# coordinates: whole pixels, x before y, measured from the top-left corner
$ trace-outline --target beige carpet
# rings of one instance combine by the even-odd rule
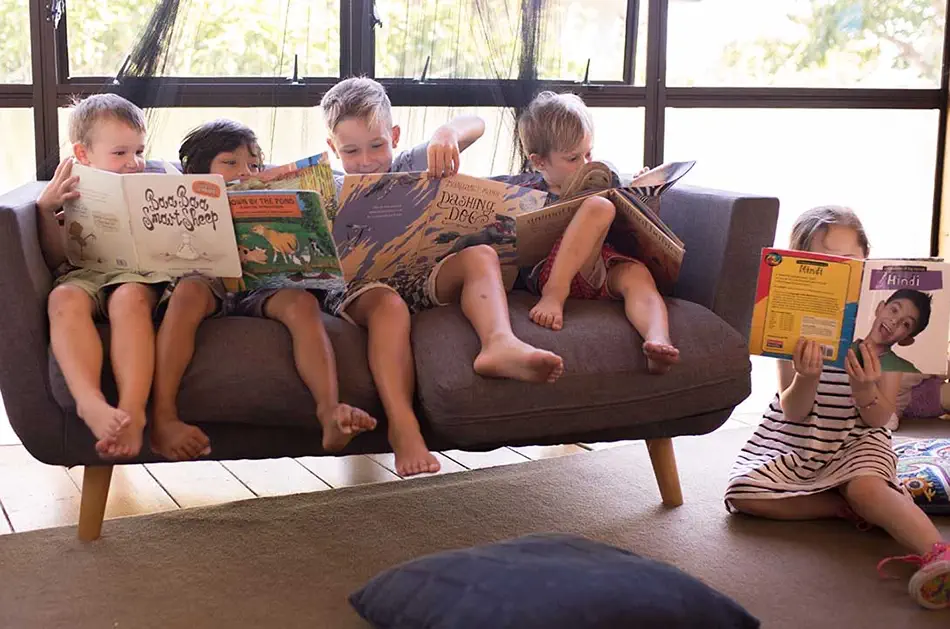
[[[733,430],[675,442],[687,504],[677,509],[661,508],[646,451],[642,444],[609,450],[442,477],[269,499],[107,522],[102,540],[87,546],[76,541],[74,529],[56,529],[0,537],[0,627],[85,629],[263,627],[340,629],[366,627],[349,608],[345,597],[380,569],[426,553],[542,531],[578,533],[673,563],[740,601],[770,629],[950,627],[950,612],[920,611],[906,594],[905,581],[879,581],[874,568],[878,559],[899,550],[883,533],[860,533],[844,522],[774,523],[727,515],[720,501],[728,469],[748,430]],[[939,524],[950,535],[950,520]]]

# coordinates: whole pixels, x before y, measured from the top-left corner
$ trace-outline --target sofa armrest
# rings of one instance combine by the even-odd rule
[[[778,216],[779,199],[687,186],[677,186],[664,193],[661,204],[661,218],[686,245],[686,256],[673,295],[705,306],[717,314],[741,334],[748,339],[756,284],[759,258],[762,248],[773,244]]]
[[[52,397],[49,384],[48,326],[46,312],[46,299],[52,279],[43,259],[38,240],[35,201],[44,187],[44,183],[32,183],[0,196],[0,294],[5,305],[0,310],[0,390],[10,423],[23,444],[34,457],[47,462],[60,462],[65,452],[65,415]]]

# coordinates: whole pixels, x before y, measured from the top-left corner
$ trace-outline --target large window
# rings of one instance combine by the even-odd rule
[[[672,86],[734,86],[938,88],[940,83],[946,4],[941,0],[669,0],[667,83]]]
[[[4,149],[0,153],[0,194],[35,179],[36,166],[34,152],[33,116],[31,109],[9,108],[1,108],[0,113],[0,136],[3,140]]]
[[[0,21],[0,84],[7,83],[30,83],[32,79],[32,68],[28,0],[0,0],[0,13],[3,17]]]
[[[929,254],[938,132],[938,111],[770,109],[669,109],[666,116],[666,158],[698,160],[687,180],[691,184],[779,197],[781,210],[775,243],[786,247],[794,219],[804,210],[820,204],[843,204],[854,208],[864,222],[875,256],[925,256]]]
[[[232,0],[225,2],[209,0],[182,0],[173,34],[174,44],[163,74],[167,76],[196,77],[290,77],[293,73],[294,59],[297,54],[299,76],[338,76],[340,43],[340,0]],[[115,76],[132,50],[155,7],[155,3],[132,0],[77,0],[68,3],[69,67],[71,76]]]

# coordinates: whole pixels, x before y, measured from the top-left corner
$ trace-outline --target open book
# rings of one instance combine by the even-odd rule
[[[320,194],[324,213],[331,222],[337,214],[338,205],[332,170],[329,164],[328,156],[326,152],[305,158],[285,165],[269,168],[239,182],[229,184],[229,190],[310,190]]]
[[[248,290],[256,288],[278,288],[289,287],[325,290],[344,287],[342,271],[320,194],[311,190],[246,190],[228,192],[243,273],[240,283],[228,283],[229,290]]]
[[[506,283],[510,287],[517,273],[516,224],[518,218],[540,208],[547,197],[546,193],[490,180],[463,175],[432,179],[424,172],[408,173],[393,173],[346,176],[340,198],[340,208],[333,230],[347,281],[384,280],[399,274],[421,272],[431,268],[447,256],[470,246],[484,244],[492,246],[499,255]]]
[[[79,177],[77,188],[81,197],[64,205],[67,258],[72,265],[103,271],[126,270],[140,272],[163,272],[175,276],[197,271],[221,277],[240,277],[241,269],[223,178],[218,175],[140,174],[117,174],[74,163],[71,174]]]
[[[946,375],[948,338],[950,334],[950,264],[933,259],[858,260],[815,253],[769,248],[762,252],[750,338],[750,353],[789,360],[800,337],[815,340],[820,344],[825,364],[844,369],[847,352],[858,341],[867,341],[878,354],[883,371]]]
[[[644,263],[661,289],[670,289],[678,278],[685,252],[684,243],[660,220],[657,201],[660,194],[670,187],[691,169],[695,162],[676,162],[665,164],[625,182],[621,182],[617,174],[605,162],[590,162],[577,170],[564,187],[562,195],[558,201],[535,211],[521,214],[517,217],[518,251],[519,263],[523,266],[531,266],[543,260],[563,233],[583,201],[592,196],[602,196],[611,201],[617,210],[617,217],[606,240],[623,254],[636,258]]]

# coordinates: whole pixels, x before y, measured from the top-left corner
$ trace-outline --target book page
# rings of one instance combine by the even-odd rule
[[[419,242],[430,219],[428,208],[438,197],[440,182],[424,173],[403,173],[348,175],[344,179],[339,212],[333,224],[333,234],[339,253],[347,282],[388,279],[399,272],[414,268]]]
[[[68,259],[71,265],[103,271],[137,270],[136,252],[130,225],[130,214],[123,190],[123,175],[102,171],[76,163],[72,167],[72,175],[80,177],[76,189],[81,194],[78,199],[66,202],[64,209],[66,249]]]
[[[288,287],[330,290],[344,287],[343,273],[326,216],[321,205],[321,194],[308,190],[255,190],[251,191],[232,191],[228,193],[243,271],[241,290]]]
[[[685,253],[685,249],[678,238],[668,236],[665,230],[656,224],[657,219],[647,215],[648,209],[641,207],[636,200],[628,197],[618,190],[612,190],[609,196],[617,210],[617,215],[606,240],[620,252],[642,261],[649,269],[659,288],[666,291],[672,289],[678,279]]]
[[[239,277],[241,273],[233,225],[222,176],[217,175],[132,174],[123,176],[126,196],[130,207],[131,225],[141,270],[159,271],[178,276],[191,272],[199,272],[218,277]]]
[[[428,206],[429,220],[424,230],[417,249],[416,266],[430,268],[447,257],[468,247],[479,245],[490,245],[497,253],[502,266],[517,267],[519,261],[517,233],[517,219],[541,208],[547,197],[546,193],[486,179],[463,175],[456,175],[439,180],[438,196]]]
[[[882,370],[931,375],[946,375],[950,312],[950,264],[932,260],[868,260],[865,264],[854,339],[866,341],[878,354]]]
[[[847,350],[853,340],[855,316],[862,272],[862,261],[847,258],[804,252],[769,248],[762,251],[750,341],[750,353],[781,358],[790,359],[800,338],[815,340],[820,344],[825,363],[842,368]]]
[[[323,211],[332,225],[338,210],[338,200],[332,172],[326,152],[283,165],[269,168],[243,180],[229,185],[229,190],[310,190],[320,194]]]

